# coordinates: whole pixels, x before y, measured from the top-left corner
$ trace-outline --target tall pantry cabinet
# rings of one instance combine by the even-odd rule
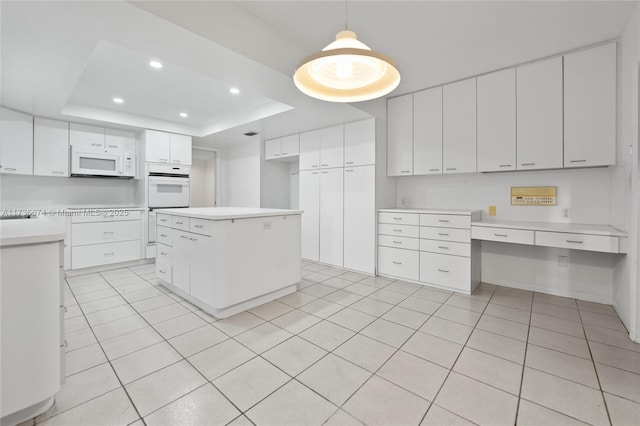
[[[299,208],[304,211],[302,218],[302,257],[305,259],[372,274],[375,270],[375,121],[371,119],[304,133],[300,135],[300,165]]]

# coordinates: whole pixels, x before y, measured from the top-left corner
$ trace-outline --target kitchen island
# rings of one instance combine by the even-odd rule
[[[163,285],[216,318],[224,318],[283,296],[295,291],[300,280],[301,211],[294,210],[224,207],[157,209],[157,240],[156,274]]]

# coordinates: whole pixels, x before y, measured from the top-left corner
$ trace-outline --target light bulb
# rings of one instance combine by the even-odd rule
[[[343,79],[347,79],[352,77],[353,73],[353,62],[348,58],[343,55],[336,58],[336,74],[338,78]]]

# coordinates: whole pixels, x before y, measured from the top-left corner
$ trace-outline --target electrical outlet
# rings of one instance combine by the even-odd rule
[[[409,198],[402,198],[401,203],[402,201],[402,206],[406,208],[410,208],[411,206],[411,199]]]
[[[272,229],[272,222],[270,221],[266,222],[263,222],[263,230],[268,230]]]
[[[491,216],[496,216],[496,206],[494,205],[492,205],[488,207],[488,215]]]
[[[562,210],[561,215],[563,219],[570,219],[571,217],[571,208],[562,208]]]
[[[568,256],[560,255],[558,257],[558,266],[562,268],[568,268],[569,266],[569,258]]]

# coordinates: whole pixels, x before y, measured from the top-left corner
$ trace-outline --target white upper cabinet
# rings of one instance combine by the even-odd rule
[[[472,78],[443,86],[443,163],[444,173],[476,172],[476,79]]]
[[[581,167],[610,165],[616,163],[616,43],[609,44],[569,54],[564,57],[564,167]]]
[[[320,168],[320,130],[315,130],[313,131],[307,132],[300,134],[300,149],[299,166],[300,170],[315,170]]]
[[[107,128],[105,134],[105,151],[109,153],[131,152],[135,153],[136,149],[135,145],[136,137],[134,132]]]
[[[69,144],[86,152],[105,152],[105,128],[101,127],[87,125],[74,123],[70,123]]]
[[[0,172],[4,173],[21,174],[33,174],[33,117],[29,115],[1,108],[0,109]]]
[[[344,125],[344,166],[347,167],[363,165],[370,165],[375,164],[376,147],[375,144],[375,118],[361,121],[350,123]]]
[[[343,125],[320,129],[320,168],[326,168],[343,167],[344,159],[344,127]]]
[[[479,172],[516,170],[516,79],[515,68],[508,69],[477,77],[477,167]]]
[[[169,133],[150,130],[145,130],[144,134],[145,140],[146,158],[146,162],[169,163],[171,146],[170,135]]]
[[[300,139],[299,134],[296,134],[287,136],[281,138],[281,157],[290,157],[299,155],[300,146]]]
[[[265,148],[265,159],[273,159],[281,157],[281,138],[277,138],[275,139],[265,140],[264,144]]]
[[[34,166],[33,175],[50,176],[60,176],[64,177],[69,176],[69,123],[36,117],[34,120],[34,158],[33,164]]]
[[[387,176],[404,176],[413,175],[413,95],[409,94],[393,98],[387,100],[387,124],[388,128],[387,147]]]
[[[176,134],[170,134],[170,161],[172,164],[185,165],[192,165],[192,140],[191,136]]]
[[[558,57],[532,63],[517,68],[517,170],[561,168],[563,164],[563,85],[562,58]]]
[[[413,98],[413,175],[438,174],[442,173],[443,136],[442,127],[442,87],[434,88],[414,93]]]

